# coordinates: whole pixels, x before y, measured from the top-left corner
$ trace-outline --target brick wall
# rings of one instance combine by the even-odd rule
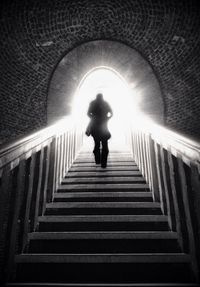
[[[65,54],[84,42],[102,39],[122,42],[140,52],[152,67],[160,83],[165,105],[166,124],[177,130],[193,136],[200,137],[199,125],[200,119],[200,98],[199,94],[200,86],[200,13],[197,0],[181,0],[177,1],[171,0],[79,0],[6,0],[1,3],[0,16],[0,77],[0,97],[1,101],[0,112],[0,127],[1,143],[46,125],[47,119],[47,99],[49,82],[53,71],[60,60]]]
[[[72,111],[73,107],[72,104],[78,88],[80,84],[90,72],[102,66],[112,70],[121,77],[129,86],[133,102],[133,106],[135,105],[138,109],[153,120],[160,123],[164,123],[164,111],[163,96],[161,92],[159,83],[152,69],[147,61],[135,50],[121,43],[114,41],[98,40],[82,44],[75,48],[65,56],[62,59],[56,68],[51,80],[49,88],[47,104],[47,117],[48,123],[53,123],[65,116]],[[125,100],[123,93],[118,96]]]

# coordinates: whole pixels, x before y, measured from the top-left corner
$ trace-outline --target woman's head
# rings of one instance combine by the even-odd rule
[[[98,93],[96,96],[96,99],[99,101],[103,100],[103,94],[102,93]]]

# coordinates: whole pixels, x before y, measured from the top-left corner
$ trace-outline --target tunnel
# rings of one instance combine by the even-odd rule
[[[162,107],[153,114],[161,114],[165,125],[188,136],[199,139],[199,131],[199,80],[199,8],[196,1],[175,1],[169,0],[162,3],[158,1],[112,1],[104,0],[97,2],[88,0],[80,1],[47,1],[43,4],[39,1],[14,1],[10,0],[2,2],[1,9],[1,107],[1,143],[5,143],[11,140],[37,130],[48,125],[50,108],[48,104],[52,93],[51,81],[58,64],[68,67],[66,86],[67,97],[73,92],[85,74],[94,67],[105,65],[116,70],[131,83],[135,78],[139,79],[138,68],[142,78],[146,77],[146,85],[151,72],[155,75],[154,81],[148,84],[153,90],[152,83],[160,86],[152,93]],[[148,99],[147,110],[152,109],[153,102]],[[63,107],[64,113],[68,113],[67,107]],[[55,96],[59,89],[55,86]]]
[[[200,218],[199,214],[200,198],[200,128],[200,80],[200,8],[197,0],[53,0],[2,0],[0,6],[0,100],[0,282],[5,286],[184,286],[197,287],[200,281]],[[86,133],[86,129],[95,113],[87,110],[99,93],[106,102],[98,102],[98,109],[102,103],[107,107],[106,121],[108,125],[107,138],[95,139],[94,133]]]

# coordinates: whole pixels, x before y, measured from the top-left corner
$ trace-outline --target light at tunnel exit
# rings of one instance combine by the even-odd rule
[[[112,135],[112,140],[117,141],[121,140],[128,127],[130,119],[135,115],[137,111],[134,102],[134,98],[128,85],[123,78],[111,69],[103,67],[94,69],[88,73],[86,75],[81,82],[75,94],[72,109],[72,114],[74,119],[86,127],[89,120],[87,116],[87,112],[90,102],[95,99],[98,93],[102,93],[104,98],[110,105],[113,111],[113,117],[109,121],[108,125],[110,131]]]

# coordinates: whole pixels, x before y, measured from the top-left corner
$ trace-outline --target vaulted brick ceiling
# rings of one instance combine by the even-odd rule
[[[0,31],[0,63],[1,83],[0,87],[1,99],[1,138],[7,139],[41,127],[46,124],[48,87],[51,76],[56,66],[63,56],[74,48],[83,43],[94,40],[109,40],[121,42],[137,50],[151,66],[160,84],[165,104],[166,124],[188,134],[199,137],[200,133],[197,127],[200,121],[200,15],[200,11],[197,0],[128,0],[53,0],[8,0],[1,3]]]

